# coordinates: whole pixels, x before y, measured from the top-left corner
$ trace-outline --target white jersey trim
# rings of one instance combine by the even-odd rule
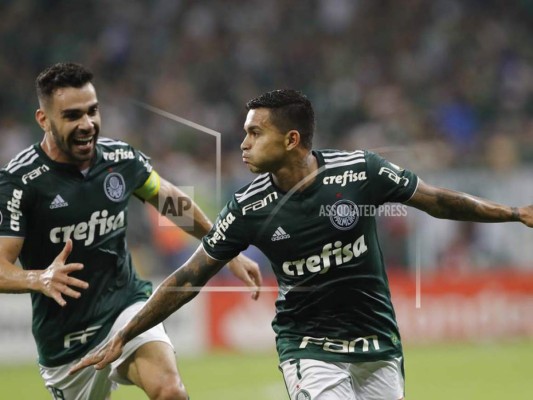
[[[97,142],[101,144],[108,145],[129,146],[129,144],[125,142],[108,138],[99,138]]]
[[[15,165],[10,169],[7,170],[8,172],[13,173],[17,171],[19,169],[25,166],[32,164],[39,156],[40,155],[36,153],[34,154],[33,154],[29,160],[21,164]]]
[[[358,150],[351,152],[342,151],[324,152],[322,153],[325,163],[324,167],[327,169],[357,164],[360,163],[366,163],[365,154],[364,150]]]
[[[420,179],[417,175],[417,181],[415,189],[409,198],[409,199],[406,200],[402,203],[408,202],[407,201],[411,200],[411,199],[416,193],[417,192],[420,181]]]
[[[26,161],[36,153],[34,148],[32,146],[24,150],[15,156],[15,158],[11,160],[5,168],[8,172],[11,172],[10,169]]]
[[[231,260],[233,258],[231,258],[227,260],[221,260],[214,257],[209,254],[206,250],[205,244],[202,241],[202,248],[206,255],[210,258],[216,261],[223,262],[227,262]]]
[[[270,177],[268,173],[261,175],[254,180],[243,193],[234,193],[238,203],[240,203],[255,194],[260,192],[264,190],[268,187],[271,186]]]

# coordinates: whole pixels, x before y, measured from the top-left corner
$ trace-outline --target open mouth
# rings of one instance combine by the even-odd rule
[[[92,137],[80,138],[76,138],[72,140],[73,145],[77,146],[80,150],[87,150],[91,148],[92,144],[94,141],[94,136],[90,136]]]

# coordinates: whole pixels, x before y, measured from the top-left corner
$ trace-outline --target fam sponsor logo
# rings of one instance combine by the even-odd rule
[[[347,170],[341,175],[337,175],[327,176],[323,178],[323,184],[327,185],[334,184],[340,185],[342,187],[346,186],[347,183],[355,182],[359,181],[363,181],[367,179],[366,171],[359,171]]]
[[[318,338],[307,336],[303,338],[299,348],[303,349],[310,345],[315,345],[321,347],[325,351],[336,353],[355,353],[358,347],[356,346],[360,343],[362,352],[369,352],[372,346],[375,350],[379,350],[380,347],[377,335],[368,335],[370,336],[360,337],[352,340],[336,339],[331,339],[326,337]]]
[[[402,183],[405,188],[409,183],[409,179],[406,177],[398,175],[395,171],[391,169],[386,167],[382,167],[378,173],[378,175],[384,175],[386,176],[396,184],[398,185],[398,184]],[[399,170],[397,171],[404,171],[399,167],[395,165],[393,166]]]
[[[278,199],[278,194],[277,192],[273,192],[264,197],[264,198],[248,204],[243,207],[242,210],[243,215],[250,211],[255,211],[265,207],[270,203],[274,202],[273,201]]]
[[[94,242],[97,235],[100,237],[124,227],[125,225],[125,213],[122,211],[116,215],[109,215],[108,209],[100,211],[96,211],[91,214],[89,221],[79,223],[60,227],[55,227],[50,230],[49,235],[50,241],[57,244],[58,243],[65,242],[70,238],[77,241],[83,241],[84,245],[89,246]]]
[[[10,226],[11,230],[16,232],[20,231],[20,220],[22,215],[21,208],[21,204],[23,193],[23,191],[19,189],[14,189],[12,194],[12,198],[7,202],[7,209],[10,213]]]
[[[104,160],[117,162],[123,160],[131,159],[135,159],[135,156],[133,151],[131,150],[117,149],[115,151],[111,152],[102,152]]]
[[[126,188],[124,179],[122,175],[118,173],[113,172],[106,177],[104,181],[104,191],[106,195],[111,201],[115,202],[119,202],[124,198],[125,192],[125,188]]]
[[[282,267],[283,272],[289,276],[301,276],[307,273],[326,273],[331,266],[339,266],[351,261],[354,257],[357,258],[368,251],[363,234],[352,243],[345,244],[340,241],[336,241],[333,243],[328,243],[324,245],[321,253],[297,260],[283,262]]]
[[[225,240],[226,238],[225,233],[230,226],[236,219],[234,215],[230,211],[225,217],[221,219],[216,223],[214,228],[215,230],[211,237],[206,242],[212,247],[214,247],[216,243],[220,240]]]
[[[148,173],[151,173],[153,169],[153,168],[149,161],[149,157],[145,156],[142,152],[137,159],[143,164]]]
[[[22,181],[25,185],[30,181],[40,176],[44,173],[50,170],[50,168],[44,164],[27,173],[22,176]]]

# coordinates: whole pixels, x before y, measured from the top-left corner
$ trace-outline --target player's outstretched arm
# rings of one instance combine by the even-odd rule
[[[141,309],[102,349],[95,353],[87,355],[68,372],[72,374],[83,368],[92,365],[97,369],[101,369],[118,358],[122,352],[122,348],[128,341],[161,322],[197,295],[201,287],[226,264],[226,261],[215,260],[208,256],[201,245],[186,263],[163,281]]]
[[[420,180],[419,184],[415,193],[405,204],[415,207],[423,211],[436,218],[477,222],[506,222],[519,221],[530,227],[533,227],[533,205],[522,207],[512,207],[500,204],[464,193],[438,187],[432,186]]]
[[[0,237],[0,292],[9,293],[41,292],[45,295],[54,299],[59,305],[64,306],[66,305],[63,295],[75,298],[79,298],[82,293],[72,288],[87,289],[88,283],[70,276],[71,273],[82,269],[84,265],[77,263],[65,263],[72,250],[73,242],[69,239],[60,253],[48,268],[41,270],[24,270],[14,264],[22,248],[24,238],[4,237]]]

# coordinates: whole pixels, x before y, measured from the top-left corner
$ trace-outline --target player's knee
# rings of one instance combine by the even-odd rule
[[[178,379],[174,378],[168,379],[162,379],[156,390],[156,396],[153,397],[153,400],[189,400],[188,394],[182,382]]]

